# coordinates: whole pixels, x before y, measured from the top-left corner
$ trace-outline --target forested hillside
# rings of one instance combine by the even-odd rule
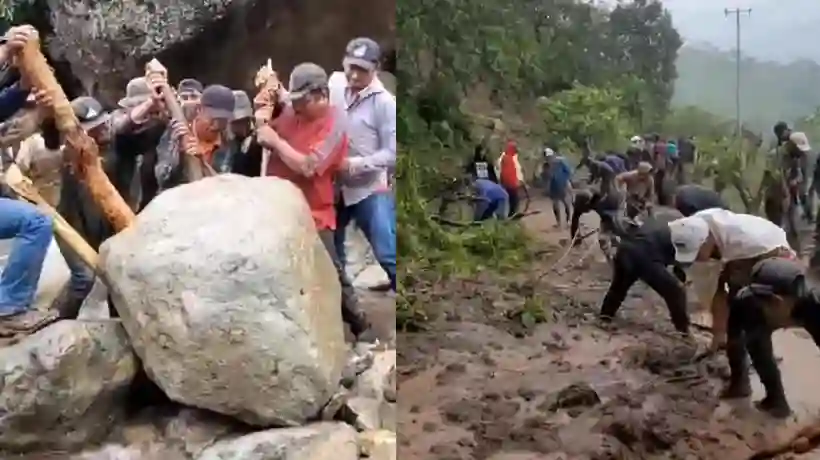
[[[398,72],[399,126],[402,149],[397,170],[399,265],[403,273],[398,300],[400,325],[415,321],[421,313],[414,299],[424,274],[437,277],[496,267],[525,256],[526,237],[512,224],[488,224],[454,234],[431,220],[426,202],[441,192],[443,183],[458,172],[443,165],[464,163],[474,143],[491,136],[495,141],[528,136],[538,143],[547,142],[576,151],[587,138],[599,148],[622,146],[631,134],[661,127],[672,97],[677,52],[682,42],[659,1],[640,0],[605,11],[583,0],[526,0],[515,2],[460,0],[418,0],[397,2]],[[476,88],[491,89],[490,102],[501,114],[491,122],[461,110],[464,102]],[[529,133],[512,132],[505,127],[524,110],[540,114],[534,122],[528,123]],[[501,145],[490,145],[494,153]]]
[[[820,64],[805,60],[785,64],[746,58],[741,60],[742,120],[756,130],[769,130],[770,126],[778,120],[792,121],[813,113],[820,103]],[[718,115],[735,119],[735,94],[736,68],[734,53],[724,51],[686,46],[680,50],[677,62],[678,77],[676,81],[673,102],[674,106],[695,106]]]

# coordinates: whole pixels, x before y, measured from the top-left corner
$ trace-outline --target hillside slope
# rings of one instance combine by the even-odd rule
[[[742,119],[756,128],[768,127],[777,120],[791,121],[814,112],[816,107],[820,105],[820,67],[817,63],[805,60],[784,64],[745,58],[741,63]],[[733,53],[719,50],[686,46],[680,50],[677,65],[678,77],[676,81],[673,105],[678,106],[694,105],[719,115],[731,118],[735,118],[735,91],[736,71]]]

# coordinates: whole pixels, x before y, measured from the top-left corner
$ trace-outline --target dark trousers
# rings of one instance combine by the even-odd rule
[[[749,366],[747,352],[765,390],[767,400],[772,403],[786,403],[786,398],[781,376],[773,350],[772,335],[774,329],[768,324],[764,309],[766,305],[764,300],[744,290],[740,294],[730,297],[727,331],[727,356],[731,371],[731,387],[749,387]],[[791,316],[797,324],[805,329],[820,349],[820,306],[815,302],[804,302],[796,304]]]
[[[508,204],[508,216],[512,216],[516,214],[518,210],[520,200],[518,187],[514,188],[510,188],[504,185],[504,189],[507,191],[509,199]]]
[[[631,286],[637,281],[642,281],[655,291],[664,299],[669,310],[674,327],[679,332],[685,333],[689,331],[689,320],[686,308],[686,292],[679,280],[661,263],[652,261],[642,249],[630,241],[623,241],[616,252],[614,263],[614,274],[608,291],[603,301],[600,316],[606,318],[613,318],[624,301]]]
[[[662,169],[656,171],[654,177],[654,181],[655,195],[659,205],[667,205],[667,198],[665,194],[665,190],[664,183],[666,175],[666,171]]]
[[[342,289],[342,320],[349,325],[352,335],[357,336],[366,330],[369,326],[366,316],[360,309],[354,287],[343,267],[337,254],[336,249],[333,230],[320,230],[319,235],[332,260],[337,272]]]

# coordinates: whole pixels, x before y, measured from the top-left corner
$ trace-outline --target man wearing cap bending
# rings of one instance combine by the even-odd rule
[[[190,130],[195,139],[197,151],[208,164],[214,165],[214,159],[222,157],[221,150],[228,148],[228,143],[225,134],[234,115],[235,101],[232,90],[222,85],[210,85],[204,89],[195,110],[191,124]],[[163,137],[158,148],[158,162],[155,170],[161,189],[167,189],[185,182],[183,164],[180,160],[186,149],[184,137],[188,132],[189,128],[183,124],[172,121],[169,129]]]
[[[289,104],[271,124],[258,128],[257,135],[260,144],[272,152],[268,165],[268,175],[282,178],[291,181],[302,191],[309,205],[317,230],[335,265],[342,288],[342,317],[358,340],[363,340],[369,326],[366,316],[360,309],[354,290],[338,258],[333,240],[337,222],[336,209],[334,203],[334,177],[347,157],[348,147],[344,115],[340,109],[332,107],[329,100],[328,78],[324,69],[314,63],[303,63],[294,68],[289,79]]]
[[[741,307],[748,306],[738,298],[741,290],[754,281],[756,268],[770,262],[793,262],[797,260],[796,254],[789,246],[785,232],[778,226],[761,217],[744,214],[738,214],[722,209],[708,209],[669,224],[673,235],[688,234],[691,238],[675,240],[677,259],[685,263],[716,258],[722,261],[722,269],[718,285],[719,292],[728,285],[727,297],[729,305],[713,303],[713,307],[720,306],[720,310],[713,309],[713,333],[715,337],[726,334],[726,352],[731,372],[731,379],[720,395],[725,399],[744,398],[752,395],[748,377],[747,349],[755,360],[760,357],[765,343],[756,338],[744,336],[748,330],[749,312]],[[770,365],[757,366],[763,363],[756,363],[762,382],[767,391],[767,397],[758,407],[779,417],[787,416],[789,410],[784,398],[780,398],[782,387],[776,369],[772,370]]]
[[[377,77],[381,53],[379,45],[370,38],[355,38],[348,43],[343,61],[347,84],[345,88],[334,88],[331,99],[336,106],[344,108],[347,115],[347,131],[350,149],[348,159],[342,163],[340,176],[341,190],[341,199],[338,206],[338,224],[335,235],[335,243],[342,265],[346,262],[345,247],[346,227],[353,221],[362,230],[372,247],[375,257],[390,279],[392,290],[396,289],[396,222],[394,196],[389,189],[389,173],[396,165],[396,100],[384,87]]]

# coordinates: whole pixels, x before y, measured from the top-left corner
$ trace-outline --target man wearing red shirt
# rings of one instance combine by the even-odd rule
[[[319,66],[311,63],[304,63],[297,66],[290,75],[288,99],[290,103],[270,125],[260,127],[257,132],[258,142],[272,152],[266,174],[289,180],[302,190],[308,203],[319,234],[336,267],[342,287],[342,313],[352,332],[359,340],[370,327],[365,315],[359,308],[354,289],[339,260],[334,243],[334,232],[336,228],[334,177],[342,162],[347,156],[348,145],[344,123],[344,114],[339,112],[330,105],[326,71]]]

